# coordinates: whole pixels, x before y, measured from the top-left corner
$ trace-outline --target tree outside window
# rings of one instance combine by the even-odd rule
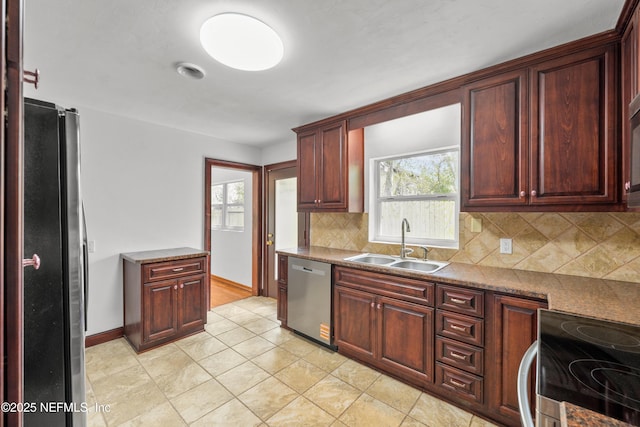
[[[370,211],[370,219],[373,232],[370,240],[395,243],[400,241],[402,219],[406,217],[411,226],[411,232],[406,234],[406,243],[445,247],[458,247],[459,185],[459,172],[458,147],[434,151],[374,160],[376,191]]]
[[[211,211],[211,223],[212,229],[224,230],[241,231],[244,229],[244,191],[245,193],[244,181],[236,181],[232,182],[211,185],[211,198],[212,202]]]

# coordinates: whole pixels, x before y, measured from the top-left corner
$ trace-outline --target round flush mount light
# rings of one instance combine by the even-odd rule
[[[185,62],[181,62],[176,64],[176,71],[182,76],[194,79],[201,79],[205,77],[205,72],[202,68],[197,65],[190,63]]]
[[[236,13],[224,13],[208,18],[200,28],[200,40],[203,47],[210,56],[222,64],[236,69],[248,71],[259,71],[269,69],[275,66],[282,60],[284,49],[282,41],[276,32],[266,24],[250,16]]]

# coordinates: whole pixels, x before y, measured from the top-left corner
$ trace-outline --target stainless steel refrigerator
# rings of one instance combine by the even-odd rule
[[[26,259],[36,253],[40,259],[40,268],[24,268],[24,403],[35,403],[35,412],[24,412],[24,426],[86,426],[86,418],[84,355],[87,257],[86,238],[80,189],[80,156],[78,116],[75,110],[67,110],[50,103],[25,98],[24,107],[24,250]]]

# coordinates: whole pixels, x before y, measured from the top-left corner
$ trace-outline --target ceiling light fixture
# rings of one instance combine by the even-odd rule
[[[190,63],[185,62],[181,62],[176,64],[176,71],[182,76],[194,79],[200,79],[204,78],[206,73],[202,68],[197,65]]]
[[[248,71],[259,71],[269,69],[275,66],[282,60],[284,49],[282,41],[276,32],[266,24],[250,16],[236,13],[224,13],[211,17],[205,21],[200,30],[200,41],[206,52],[213,58],[223,64],[236,69]]]

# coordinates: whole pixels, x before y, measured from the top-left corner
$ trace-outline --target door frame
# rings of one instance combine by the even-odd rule
[[[2,103],[2,111],[8,111],[0,140],[0,205],[0,237],[2,244],[0,251],[0,300],[2,307],[0,319],[0,355],[3,359],[0,374],[2,385],[0,396],[3,402],[23,403],[23,264],[23,153],[24,149],[23,124],[23,0],[2,2],[2,24],[1,37],[3,45],[2,72],[2,93],[6,95],[6,104]],[[23,419],[21,411],[9,412],[0,415],[0,425],[23,426]]]
[[[292,160],[268,165],[264,165],[264,183],[265,187],[264,210],[264,225],[265,235],[274,226],[275,214],[270,198],[274,197],[274,190],[271,186],[270,173],[297,167],[297,160]],[[307,212],[303,213],[299,213],[298,224],[298,236],[297,243],[298,247],[305,248],[309,248],[309,228],[310,214]],[[268,295],[268,290],[269,278],[272,277],[275,266],[270,262],[269,247],[267,243],[266,235],[263,239],[263,258],[264,262],[263,287],[263,295]]]
[[[252,296],[261,295],[262,287],[262,226],[263,222],[262,199],[262,167],[260,166],[242,163],[209,158],[205,158],[204,201],[204,249],[211,252],[211,167],[217,167],[228,168],[248,171],[252,173],[252,209],[253,213],[252,228]],[[207,310],[210,310],[210,276],[206,288]]]

